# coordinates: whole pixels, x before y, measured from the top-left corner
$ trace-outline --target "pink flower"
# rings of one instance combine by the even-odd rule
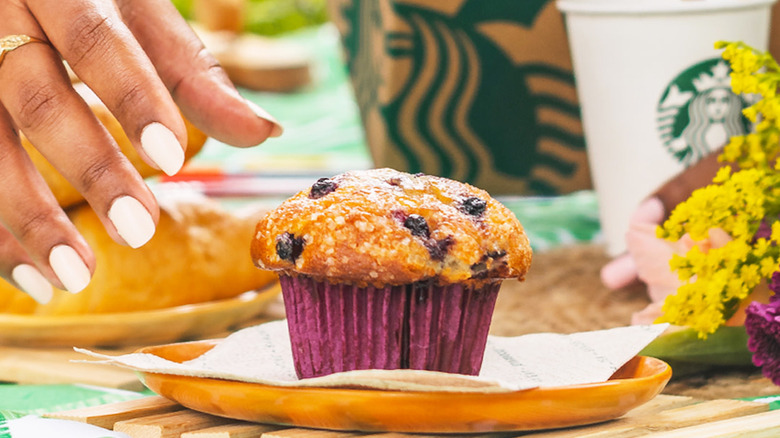
[[[748,348],[753,354],[752,360],[755,365],[762,368],[762,373],[776,385],[780,385],[780,300],[772,299],[769,304],[754,302],[749,305],[746,310],[745,328],[749,337]],[[774,274],[772,282],[774,285],[778,274]]]

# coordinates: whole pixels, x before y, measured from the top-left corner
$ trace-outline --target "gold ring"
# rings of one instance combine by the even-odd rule
[[[0,38],[0,64],[1,66],[6,54],[28,43],[39,43],[48,44],[46,41],[26,35],[10,35]]]

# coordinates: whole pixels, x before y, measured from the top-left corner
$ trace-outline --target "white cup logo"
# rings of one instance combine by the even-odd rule
[[[694,65],[685,70],[673,80],[661,96],[657,111],[657,120],[660,137],[667,150],[679,162],[687,167],[726,144],[732,136],[743,135],[748,131],[749,123],[741,112],[748,104],[745,100],[731,91],[730,78],[730,68],[722,58],[714,58]]]

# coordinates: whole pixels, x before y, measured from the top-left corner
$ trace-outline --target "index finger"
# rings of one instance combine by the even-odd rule
[[[102,100],[121,124],[129,138],[149,164],[159,168],[169,175],[178,172],[184,161],[184,151],[187,139],[186,128],[178,109],[151,62],[122,20],[113,2],[109,0],[73,0],[66,2],[55,0],[37,0],[28,2],[31,11],[52,43],[74,71]]]

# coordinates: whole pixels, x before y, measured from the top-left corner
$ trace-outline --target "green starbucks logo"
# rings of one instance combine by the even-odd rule
[[[583,135],[573,73],[567,65],[568,55],[559,61],[546,50],[518,50],[517,35],[522,35],[526,45],[547,40],[558,28],[563,38],[563,22],[553,0],[526,0],[520,8],[516,0],[493,0],[488,8],[481,0],[462,0],[451,2],[423,2],[415,0],[337,0],[342,3],[340,19],[348,23],[343,37],[355,93],[369,137],[376,139],[374,153],[380,163],[414,173],[422,172],[460,180],[481,186],[514,187],[513,191],[547,195],[555,194],[590,183]]]
[[[730,84],[730,68],[721,58],[713,58],[691,66],[675,78],[662,94],[657,110],[657,120],[660,137],[667,150],[675,159],[686,167],[698,161],[711,152],[727,144],[730,137],[743,134],[748,130],[749,122],[741,113],[748,103],[732,92]]]

